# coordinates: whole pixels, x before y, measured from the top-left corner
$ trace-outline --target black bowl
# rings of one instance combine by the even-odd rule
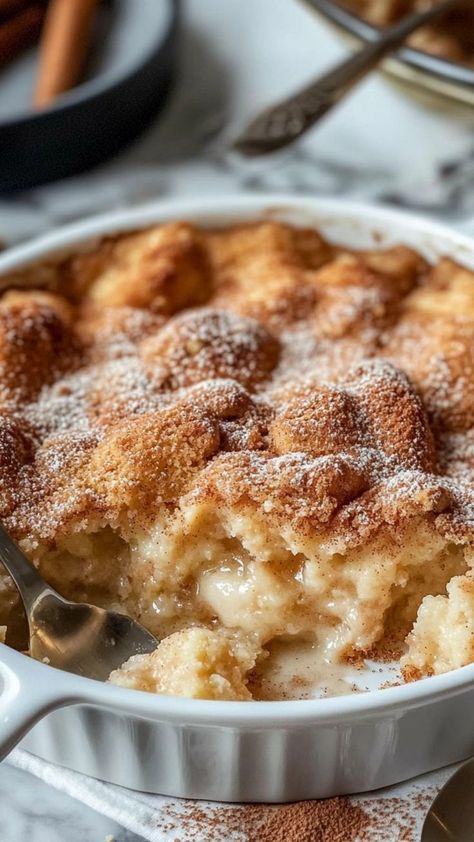
[[[164,104],[171,82],[174,63],[178,9],[177,0],[112,0],[102,5],[95,28],[84,80],[81,84],[58,98],[52,107],[36,113],[31,110],[30,104],[37,61],[37,49],[32,49],[0,72],[0,191],[9,191],[27,188],[86,170],[115,154],[141,132]]]

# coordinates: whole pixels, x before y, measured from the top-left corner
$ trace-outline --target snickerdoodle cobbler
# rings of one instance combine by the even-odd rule
[[[272,664],[285,653],[290,665],[314,655],[320,670],[319,688],[335,666],[363,659],[376,649],[400,647],[403,676],[408,680],[446,671],[474,661],[474,273],[445,258],[433,266],[404,244],[378,251],[352,251],[325,241],[318,231],[265,222],[204,231],[183,221],[109,238],[84,251],[8,275],[0,302],[0,517],[44,577],[66,597],[120,609],[142,622],[162,641],[153,655],[134,657],[110,677],[114,683],[168,694],[217,699],[282,698],[271,682]],[[7,642],[21,646],[21,614],[17,595],[7,574],[1,576],[0,621],[7,626]]]

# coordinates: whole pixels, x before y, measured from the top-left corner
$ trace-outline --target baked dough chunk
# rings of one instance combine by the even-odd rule
[[[37,395],[43,385],[51,383],[70,366],[73,360],[74,341],[71,329],[72,311],[67,302],[58,296],[40,291],[30,292],[14,290],[6,293],[0,300],[0,402],[24,401]]]
[[[142,345],[142,352],[146,362],[152,371],[156,365],[165,383],[171,388],[193,385],[208,379],[231,378],[250,389],[268,378],[278,361],[279,347],[277,340],[257,321],[232,314],[225,311],[204,308],[198,311],[187,312],[171,319],[162,331]]]
[[[211,278],[207,259],[200,234],[190,225],[183,223],[173,223],[108,240],[95,252],[78,256],[65,266],[65,274],[70,276],[71,294],[99,306],[116,307],[126,306],[149,309],[159,313],[173,313],[183,308],[203,303],[209,296]]]
[[[405,677],[409,680],[425,675],[440,674],[466,665],[474,661],[474,578],[470,575],[454,577],[447,586],[447,595],[427,596],[423,599],[412,631],[408,637],[408,652],[402,659],[402,666]]]
[[[132,656],[122,667],[111,674],[109,681],[120,686],[157,693],[201,699],[244,701],[251,699],[251,695],[246,685],[246,674],[255,666],[256,654],[250,646],[223,632],[216,632],[201,628],[191,628],[173,634],[160,643],[155,652],[149,655]]]

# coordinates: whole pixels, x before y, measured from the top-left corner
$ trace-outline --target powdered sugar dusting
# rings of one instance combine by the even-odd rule
[[[3,412],[11,421],[0,456],[10,486],[2,515],[18,534],[50,535],[93,517],[114,523],[124,512],[144,520],[163,498],[163,488],[173,489],[168,505],[187,493],[257,507],[274,522],[291,521],[293,528],[331,532],[360,543],[383,523],[395,525],[403,518],[426,516],[458,540],[467,540],[473,521],[472,477],[474,450],[471,426],[474,415],[472,324],[468,313],[426,319],[419,300],[435,283],[421,258],[403,247],[380,254],[339,255],[317,236],[307,236],[299,253],[299,235],[285,228],[260,240],[257,225],[254,245],[250,228],[245,229],[245,250],[236,249],[238,230],[209,235],[187,229],[186,249],[209,250],[198,270],[205,272],[206,306],[194,307],[197,281],[181,258],[179,237],[169,257],[175,286],[166,305],[164,274],[160,275],[160,298],[155,297],[146,237],[140,238],[142,252],[133,252],[136,266],[146,263],[148,304],[137,305],[120,262],[117,279],[109,305],[98,309],[93,286],[103,270],[102,261],[64,264],[65,277],[87,269],[87,282],[74,278],[83,295],[72,304],[63,296],[34,292],[4,301],[0,317],[0,353]],[[263,261],[256,242],[270,252]],[[170,315],[171,304],[180,311]]]

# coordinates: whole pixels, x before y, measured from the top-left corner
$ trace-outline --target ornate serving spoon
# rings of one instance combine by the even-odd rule
[[[442,0],[430,8],[409,14],[390,27],[385,29],[356,53],[331,69],[314,82],[295,94],[268,108],[255,118],[234,143],[233,148],[245,156],[259,156],[275,151],[293,142],[313,126],[350,91],[352,87],[376,67],[385,56],[399,47],[412,32],[434,19],[460,2],[460,0]]]

